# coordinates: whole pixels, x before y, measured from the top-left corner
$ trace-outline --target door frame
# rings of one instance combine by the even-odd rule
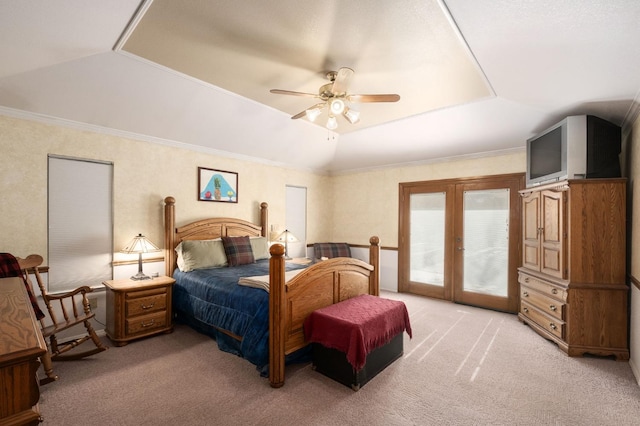
[[[399,183],[398,271],[398,292],[412,293],[462,303],[473,304],[477,303],[481,305],[492,300],[492,296],[485,296],[480,294],[476,297],[456,297],[462,285],[455,281],[461,279],[461,272],[456,270],[456,265],[460,264],[461,254],[456,252],[455,235],[456,229],[461,229],[462,223],[460,214],[446,215],[445,220],[445,238],[444,257],[445,279],[442,287],[415,283],[411,283],[409,279],[410,273],[410,218],[409,199],[412,194],[431,192],[442,192],[444,187],[450,195],[446,198],[445,212],[454,211],[456,204],[460,202],[456,189],[462,185],[469,186],[517,181],[517,190],[512,187],[510,207],[510,238],[515,239],[508,256],[509,280],[509,294],[506,303],[496,307],[490,303],[489,308],[511,312],[517,312],[519,299],[517,270],[521,262],[521,231],[522,221],[520,197],[518,191],[525,188],[525,173],[520,173],[428,181]]]

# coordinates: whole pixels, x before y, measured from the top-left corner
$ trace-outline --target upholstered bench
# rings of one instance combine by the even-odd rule
[[[356,391],[403,354],[403,330],[412,335],[407,308],[403,302],[387,299],[365,294],[316,310],[304,322],[305,339],[312,344],[312,360],[314,369]]]

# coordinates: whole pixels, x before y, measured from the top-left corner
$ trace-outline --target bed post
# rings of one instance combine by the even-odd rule
[[[370,277],[370,294],[377,296],[379,296],[379,292],[380,266],[379,262],[380,260],[380,256],[379,237],[373,235],[370,239],[370,245],[369,262],[374,268],[374,270]]]
[[[164,227],[165,239],[164,243],[165,271],[166,276],[171,277],[176,263],[175,254],[175,198],[169,196],[164,199],[165,204],[164,209]]]
[[[278,388],[284,386],[285,372],[285,319],[286,315],[285,308],[285,270],[284,247],[280,244],[273,244],[270,249],[270,278],[269,301],[269,378],[271,387]]]
[[[268,237],[269,233],[268,226],[268,203],[264,202],[263,201],[260,205],[260,224],[262,228],[261,233],[263,237]]]

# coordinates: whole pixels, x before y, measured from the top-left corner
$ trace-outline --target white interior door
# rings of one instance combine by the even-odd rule
[[[286,185],[286,228],[295,236],[298,242],[288,242],[288,255],[293,258],[306,257],[306,201],[307,189],[304,187],[292,186]]]

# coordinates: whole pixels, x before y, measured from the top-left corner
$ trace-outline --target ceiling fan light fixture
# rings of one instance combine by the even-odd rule
[[[359,118],[360,112],[346,107],[343,113],[343,116],[352,124],[359,122]]]
[[[331,130],[332,130],[336,129],[338,125],[337,122],[336,118],[333,116],[329,116],[328,121],[327,119],[326,127]]]
[[[305,113],[309,121],[314,122],[322,112],[320,108],[309,108],[311,109],[307,109]]]
[[[332,113],[337,115],[342,114],[345,109],[345,104],[343,100],[341,99],[332,99],[330,102],[330,109]]]

